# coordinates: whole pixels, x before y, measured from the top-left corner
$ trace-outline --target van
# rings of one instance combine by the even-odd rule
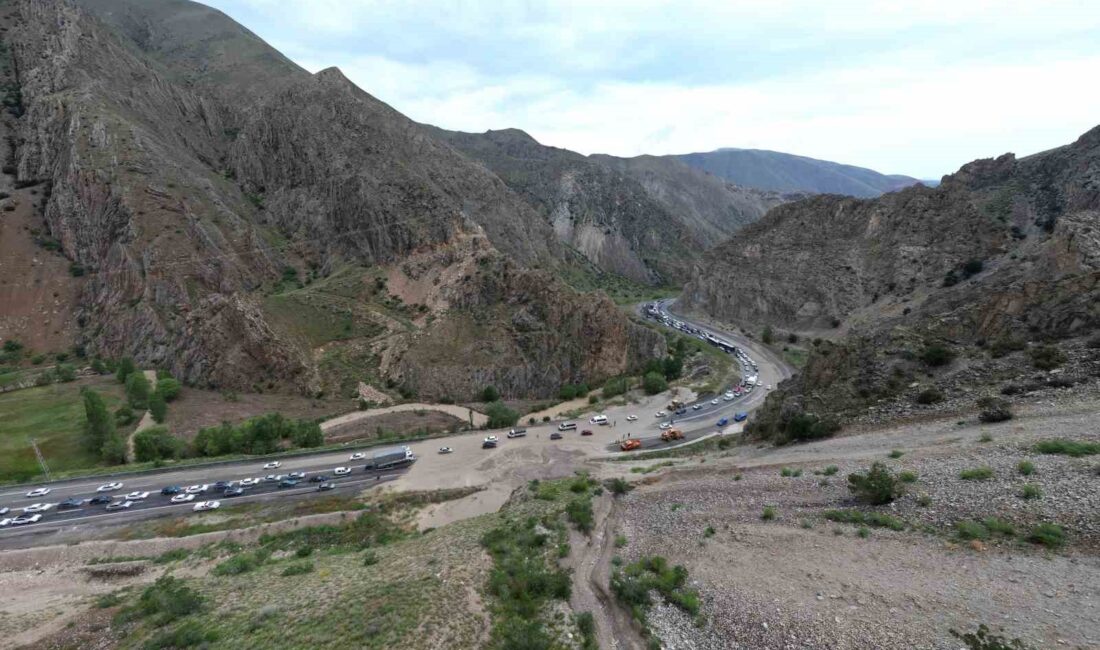
[[[577,427],[576,423],[570,422],[563,422],[558,425],[558,430],[560,431],[575,430]]]
[[[516,429],[514,428],[509,431],[507,435],[508,438],[514,438],[526,436],[527,433],[525,428],[520,428]]]
[[[596,415],[591,418],[590,421],[592,424],[601,425],[608,425],[608,418],[604,415]]]

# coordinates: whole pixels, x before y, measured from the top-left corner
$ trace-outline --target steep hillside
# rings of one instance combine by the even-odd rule
[[[408,391],[465,396],[482,383],[508,378],[537,361],[540,370],[505,382],[516,394],[550,395],[561,383],[622,373],[664,344],[629,325],[607,300],[566,292],[536,266],[552,270],[566,255],[548,224],[495,176],[355,86],[333,68],[311,76],[219,12],[182,0],[86,0],[78,7],[61,0],[6,2],[0,19],[19,106],[4,118],[14,184],[41,188],[41,229],[82,276],[82,288],[72,307],[79,329],[72,339],[93,354],[136,357],[143,365],[162,366],[190,382],[237,388],[346,389],[361,380],[383,381]],[[498,344],[515,353],[468,364],[430,386],[410,384],[427,360],[416,355],[417,341],[445,337],[470,319],[491,323]],[[435,277],[431,299],[413,305],[372,286],[413,259],[418,264],[405,275]],[[309,288],[350,268],[363,286],[335,298]],[[550,291],[569,320],[524,305]],[[23,336],[42,324],[24,320],[0,337]],[[317,299],[286,298],[300,290]]]
[[[801,376],[769,402],[775,417],[786,400],[788,416],[811,403],[816,412],[843,411],[855,413],[872,403],[900,399],[909,403],[926,387],[941,389],[948,399],[965,393],[972,400],[1004,389],[1006,394],[1058,385],[1088,384],[1100,366],[1096,351],[1073,340],[1092,333],[1100,323],[1100,128],[1093,129],[1070,145],[1021,159],[1010,154],[969,163],[936,188],[914,187],[869,201],[825,195],[781,206],[732,241],[708,253],[685,290],[682,306],[753,327],[818,330],[841,326],[847,338],[836,345],[819,345]],[[1045,372],[1054,368],[1061,376],[1052,384]]]
[[[775,193],[748,190],[725,183],[670,160],[653,158],[629,160],[603,156],[586,157],[571,151],[542,145],[522,131],[512,129],[475,134],[436,130],[432,131],[471,158],[481,162],[521,196],[549,223],[561,241],[574,248],[600,269],[648,284],[682,282],[699,252],[729,237],[737,228],[756,220],[784,198]]]
[[[917,179],[901,175],[885,175],[870,169],[767,150],[725,148],[710,152],[684,154],[670,157],[680,160],[690,166],[742,186],[784,192],[796,191],[847,195],[861,197],[872,197],[919,183]]]

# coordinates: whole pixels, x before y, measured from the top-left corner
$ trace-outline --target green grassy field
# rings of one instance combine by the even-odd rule
[[[109,377],[96,379],[37,387],[0,394],[0,481],[4,482],[31,479],[40,472],[33,450],[28,441],[31,437],[36,439],[51,471],[61,471],[91,467],[98,464],[98,459],[81,446],[81,430],[85,419],[80,389],[85,386],[91,386],[102,394],[109,409],[113,411],[122,402],[123,387]]]

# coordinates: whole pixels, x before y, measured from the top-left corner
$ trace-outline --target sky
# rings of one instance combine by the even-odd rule
[[[1010,151],[1022,156],[1068,143],[1100,122],[1100,1],[925,0],[921,2],[743,0],[474,1],[352,0],[201,0],[227,13],[310,72],[336,65],[360,87],[415,120],[458,131],[521,128],[543,143],[577,151],[625,156],[683,153],[729,147],[771,149],[934,180],[969,161]]]

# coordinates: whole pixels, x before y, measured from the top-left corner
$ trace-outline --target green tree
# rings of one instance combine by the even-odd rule
[[[86,447],[90,450],[97,453],[101,450],[104,444],[111,435],[115,433],[115,423],[108,410],[101,396],[93,390],[85,388],[82,392],[86,418],[84,432],[84,439]]]
[[[559,394],[560,399],[565,400],[573,400],[576,396],[576,388],[573,384],[569,384],[561,387]]]
[[[902,492],[902,485],[898,480],[882,462],[874,462],[867,474],[853,473],[848,476],[849,490],[859,499],[873,505],[882,505],[894,501]]]
[[[181,391],[181,385],[179,381],[170,377],[158,379],[155,390],[161,394],[166,402],[170,402],[176,399]]]
[[[148,408],[155,422],[159,423],[163,423],[166,418],[167,412],[167,404],[163,395],[158,391],[154,391],[148,402]]]
[[[141,372],[132,372],[127,377],[125,381],[126,393],[129,404],[133,409],[140,410],[144,410],[148,408],[150,393],[150,385],[148,381]]]
[[[134,373],[136,369],[133,360],[128,357],[124,357],[119,363],[117,368],[116,375],[119,382],[125,384],[128,377]]]
[[[126,443],[122,436],[115,430],[108,436],[101,449],[101,456],[103,460],[109,464],[122,464],[126,462]]]
[[[107,368],[104,362],[101,359],[97,358],[92,361],[91,365],[91,369],[96,373],[101,375],[107,373]]]
[[[518,420],[519,414],[498,401],[490,404],[486,409],[486,414],[488,417],[488,428],[499,428],[513,426]]]
[[[662,365],[662,370],[663,374],[667,380],[675,380],[681,376],[683,367],[683,356],[673,356],[665,358]]]
[[[762,332],[761,338],[764,343],[768,345],[772,344],[774,340],[774,333],[770,325],[769,326],[765,326]]]
[[[140,462],[177,458],[182,452],[183,442],[170,434],[166,427],[154,426],[135,433],[133,440],[135,459]]]
[[[668,389],[668,384],[663,374],[658,372],[650,372],[645,375],[643,382],[643,387],[647,394],[654,395],[662,392]]]
[[[481,393],[481,398],[483,402],[494,402],[500,400],[500,394],[495,386],[489,385],[484,388]]]

